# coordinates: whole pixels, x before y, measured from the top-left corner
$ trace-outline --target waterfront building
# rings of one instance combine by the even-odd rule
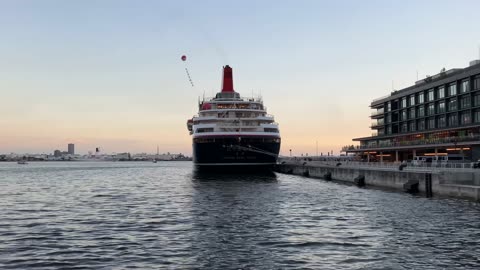
[[[373,110],[371,114],[372,124],[371,123],[372,136],[357,138],[352,140],[359,142],[358,146],[346,146],[341,150],[347,153],[355,153],[361,156],[363,160],[374,161],[399,161],[410,160],[420,157],[449,157],[442,160],[450,160],[475,161],[480,159],[480,60],[474,60],[467,68],[446,70],[442,69],[440,73],[418,81],[414,85],[391,93],[387,96],[373,100],[370,105]]]
[[[74,147],[75,147],[73,143],[69,143],[68,146],[68,154],[70,155],[74,155],[75,153]]]
[[[62,156],[62,152],[59,150],[54,150],[54,157],[61,157]]]

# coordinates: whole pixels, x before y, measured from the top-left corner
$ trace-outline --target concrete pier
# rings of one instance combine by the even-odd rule
[[[344,182],[355,184],[359,179],[363,178],[364,183],[367,187],[370,186],[386,188],[404,191],[404,185],[418,182],[418,193],[427,195],[427,197],[436,196],[446,196],[467,199],[480,202],[480,171],[468,170],[463,171],[457,170],[434,170],[416,169],[400,170],[399,166],[383,167],[363,167],[340,162],[332,163],[298,161],[294,162],[284,162],[276,166],[275,170],[280,173],[284,173]]]

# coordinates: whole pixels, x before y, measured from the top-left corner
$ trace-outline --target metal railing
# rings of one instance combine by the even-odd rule
[[[287,164],[292,164],[310,166],[320,165],[338,167],[361,168],[367,168],[385,170],[394,170],[398,171],[401,165],[406,165],[401,169],[405,171],[427,172],[454,171],[468,171],[475,170],[480,172],[479,164],[475,162],[466,162],[458,163],[454,162],[450,163],[419,163],[415,164],[414,162],[366,162],[334,160],[320,161],[313,161],[305,160],[305,158],[300,158],[282,158],[281,161]]]
[[[448,144],[448,143],[455,144],[461,142],[480,141],[480,135],[473,135],[471,136],[465,136],[449,137],[429,139],[421,139],[409,141],[392,142],[388,143],[384,142],[374,146],[363,145],[356,149],[367,149],[383,147],[393,147],[406,146],[425,145]]]

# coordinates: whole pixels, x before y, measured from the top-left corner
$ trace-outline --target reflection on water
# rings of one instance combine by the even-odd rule
[[[194,238],[192,242],[192,248],[195,252],[196,264],[201,268],[207,269],[214,268],[226,269],[234,267],[240,269],[257,267],[261,265],[268,268],[275,268],[275,255],[266,248],[257,244],[259,237],[266,239],[276,236],[271,234],[274,227],[272,223],[273,217],[278,215],[278,208],[276,204],[274,195],[279,186],[276,175],[271,172],[230,174],[232,173],[195,172],[192,178],[194,182],[194,191],[192,200],[193,226]]]
[[[364,189],[313,179],[271,173],[253,174],[196,172],[190,162],[127,163],[32,163],[27,166],[0,162],[0,269],[56,269],[60,268],[77,269],[121,268],[242,269],[473,269],[480,267],[478,248],[480,244],[480,206],[474,203],[456,200],[418,198],[407,194]]]

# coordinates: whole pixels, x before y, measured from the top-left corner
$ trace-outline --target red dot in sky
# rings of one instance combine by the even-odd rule
[[[182,55],[181,59],[182,61],[186,61],[187,57],[184,55]]]

